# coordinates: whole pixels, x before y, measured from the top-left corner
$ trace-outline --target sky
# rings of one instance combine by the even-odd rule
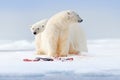
[[[81,26],[84,30],[88,39],[97,39],[116,38],[120,38],[120,0],[0,0],[0,40],[33,40],[34,38],[34,37],[30,30],[30,26],[38,21],[43,19],[47,19],[58,12],[65,10],[73,10],[77,12],[84,21],[81,24]]]

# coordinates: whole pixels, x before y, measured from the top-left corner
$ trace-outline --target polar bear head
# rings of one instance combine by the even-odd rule
[[[68,10],[67,12],[66,10],[67,15],[66,13],[67,17],[66,15],[67,18],[65,19],[68,19],[68,22],[76,23],[80,23],[84,20],[80,18],[80,17],[76,12]]]
[[[57,20],[60,20],[58,22],[70,24],[73,23],[79,23],[83,21],[83,19],[81,19],[79,15],[75,12],[70,10],[68,10],[60,12],[53,17]]]
[[[34,35],[38,35],[37,34],[44,31],[45,27],[45,25],[46,25],[48,20],[47,19],[43,19],[45,20],[42,20],[32,25],[31,30]]]

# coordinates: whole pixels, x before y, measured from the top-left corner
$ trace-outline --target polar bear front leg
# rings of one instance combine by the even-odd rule
[[[40,55],[44,55],[44,54],[41,50],[40,45],[41,45],[39,40],[36,39],[35,42],[36,49],[36,53],[34,54]]]
[[[68,32],[67,31],[65,32],[61,32],[61,35],[59,43],[59,56],[62,57],[66,57],[68,55],[69,49],[69,41]],[[63,33],[63,34],[62,35],[62,33]]]
[[[53,57],[58,57],[58,55],[56,51],[57,49],[57,38],[54,36],[52,36],[48,38],[47,43],[47,52],[48,56]]]
[[[62,41],[62,43],[60,45],[59,52],[60,50],[59,55],[61,57],[67,57],[69,50],[69,43],[66,41]]]

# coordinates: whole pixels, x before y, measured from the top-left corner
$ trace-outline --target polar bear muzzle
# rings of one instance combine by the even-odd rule
[[[83,19],[77,21],[80,23],[83,22]]]
[[[32,33],[35,35],[38,33],[34,32]]]

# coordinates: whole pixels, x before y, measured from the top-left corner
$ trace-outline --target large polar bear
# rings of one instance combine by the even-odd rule
[[[56,57],[57,56],[67,56],[69,52],[70,40],[70,25],[75,23],[79,23],[83,21],[82,20],[77,13],[73,11],[67,10],[68,11],[63,11],[58,13],[50,18],[47,23],[46,26],[45,30],[42,32],[41,37],[41,48],[40,53],[44,53],[49,55],[50,56]]]
[[[46,24],[48,20],[47,19],[43,19],[45,20],[42,20],[32,25],[31,30],[31,31],[35,36],[35,44],[37,53],[36,51],[37,54],[43,54],[41,53],[40,52],[41,39],[41,33],[44,31],[45,27]]]

